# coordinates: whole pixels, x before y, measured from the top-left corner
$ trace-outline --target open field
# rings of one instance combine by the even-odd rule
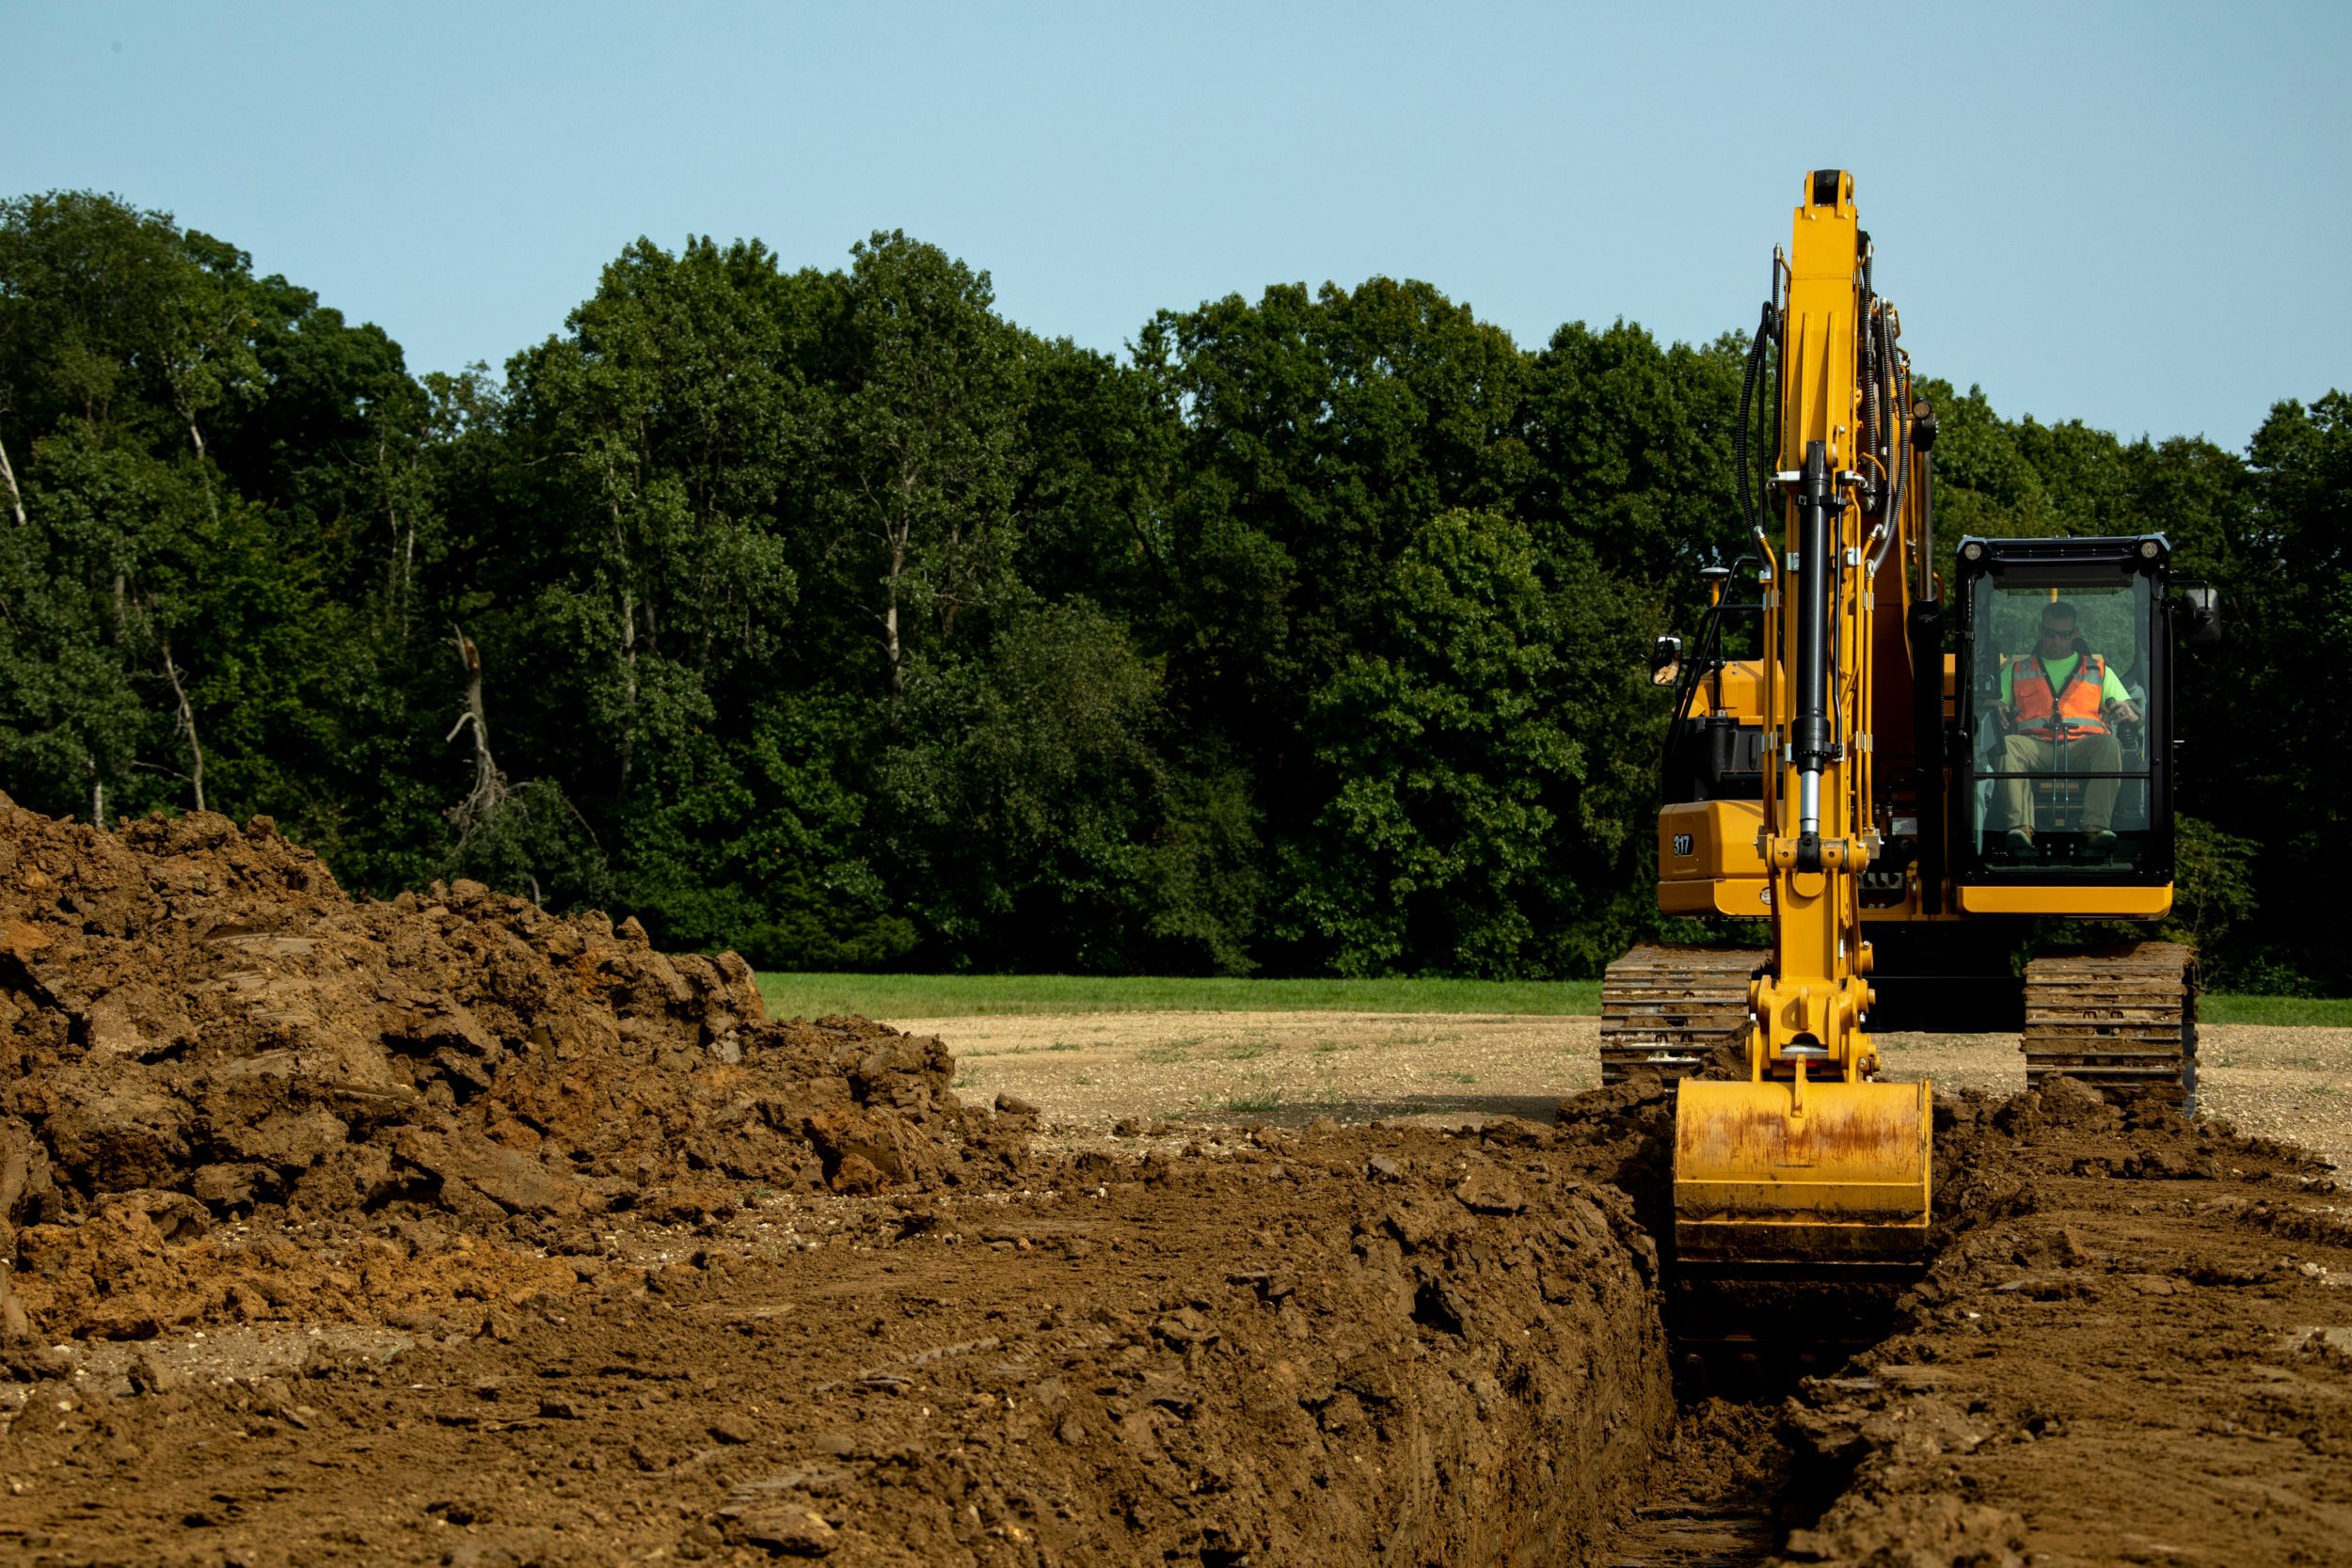
[[[1343,1120],[1485,1114],[1546,1115],[1557,1099],[1597,1086],[1597,983],[1545,982],[1129,979],[1058,976],[763,975],[758,980],[770,1011],[780,1016],[855,1012],[948,1041],[960,1062],[959,1087],[979,1094],[1010,1093],[1039,1104],[1050,1119],[1098,1132],[1120,1121],[1258,1117],[1295,1123],[1327,1115]],[[2254,1135],[2296,1139],[2338,1164],[2352,1167],[2352,1001],[2210,994],[2201,997],[2201,1109]],[[2024,1063],[2013,1036],[1890,1034],[1882,1038],[1891,1076],[2007,1096],[2025,1088]]]
[[[977,1097],[1010,1093],[1037,1104],[1050,1120],[1097,1133],[1121,1120],[1198,1122],[1254,1117],[1295,1125],[1322,1115],[1347,1120],[1506,1114],[1543,1118],[1560,1099],[1597,1086],[1597,1019],[1519,1015],[1268,1012],[1094,1012],[1021,1017],[900,1018],[886,1021],[915,1034],[939,1034],[957,1053],[959,1088]],[[2201,1026],[2200,1103],[2205,1116],[2227,1118],[2248,1133],[2298,1141],[2339,1164],[2352,1168],[2352,1029],[2219,1024]],[[2025,1089],[2024,1061],[2014,1036],[1890,1034],[1880,1037],[1891,1077],[2007,1097]]]
[[[1088,1012],[1237,1011],[1598,1015],[1598,981],[1529,982],[1437,979],[1265,979],[1039,975],[973,975],[786,974],[771,972],[757,976],[764,999],[773,1016],[964,1017]]]
[[[829,1014],[943,1019],[1004,1015],[1182,1011],[1401,1013],[1598,1016],[1598,981],[1488,981],[1437,979],[1263,979],[1098,976],[794,974],[768,972],[757,976],[765,1003],[773,1016],[818,1018]],[[2200,998],[2200,1019],[2210,1023],[2352,1027],[2352,999],[2287,997],[2209,993]]]

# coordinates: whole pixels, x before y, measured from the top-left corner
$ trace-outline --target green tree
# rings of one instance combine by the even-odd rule
[[[944,651],[973,620],[1005,607],[1016,592],[1013,501],[1022,470],[1021,336],[993,313],[991,279],[933,247],[892,230],[858,245],[842,292],[834,355],[841,372],[826,401],[820,429],[817,510],[834,612],[864,619],[896,723],[913,653],[927,644]]]
[[[1343,974],[1415,971],[1507,975],[1557,973],[1559,932],[1547,928],[1562,896],[1561,872],[1591,828],[1580,800],[1593,768],[1592,749],[1572,726],[1594,693],[1572,690],[1565,658],[1565,608],[1546,589],[1528,531],[1503,514],[1450,510],[1418,531],[1390,570],[1382,633],[1317,693],[1307,729],[1330,793],[1311,833],[1285,847],[1286,920]]]
[[[1562,326],[1530,365],[1525,410],[1526,438],[1534,462],[1520,510],[1546,558],[1565,559],[1572,542],[1589,550],[1602,570],[1629,581],[1661,583],[1689,610],[1699,606],[1697,565],[1749,550],[1738,506],[1732,451],[1746,341],[1728,336],[1702,348],[1678,343],[1661,348],[1645,329],[1621,321],[1597,333],[1580,322]]]
[[[2328,721],[2311,673],[2315,653],[2349,645],[2352,622],[2352,396],[2333,390],[2308,405],[2292,401],[2278,404],[2249,445],[2250,518],[2235,548],[2235,570],[2222,574],[2226,641],[2183,672],[2183,684],[2199,683],[2201,720],[2192,759],[2200,809],[2222,832],[2261,842],[2254,876],[2263,918],[2233,948],[2232,962],[2274,974],[2295,974],[2328,995],[2352,990],[2352,961],[2334,939],[2334,892],[2352,872],[2352,828],[2339,785],[2352,761],[2352,745],[2342,725]]]
[[[107,198],[68,192],[0,202],[0,446],[25,458],[2,460],[13,530],[0,554],[12,612],[0,635],[0,659],[14,693],[4,752],[15,787],[49,809],[85,809],[92,817],[158,806],[254,809],[257,802],[301,800],[332,727],[318,701],[322,672],[339,659],[339,612],[313,576],[311,542],[231,484],[220,465],[221,435],[271,393],[253,338],[262,286],[235,248]]]
[[[1120,626],[1083,600],[1035,608],[1008,618],[985,658],[916,663],[908,687],[905,724],[883,762],[878,798],[897,824],[889,830],[911,911],[941,959],[995,969],[1073,968],[1087,972],[1243,970],[1254,890],[1232,863],[1253,847],[1246,816],[1196,784],[1172,777],[1157,745],[1164,721],[1160,671],[1135,650]]]
[[[614,860],[618,895],[672,941],[713,943],[755,923],[763,908],[741,885],[758,801],[745,776],[745,718],[783,648],[800,580],[788,559],[787,503],[808,402],[803,363],[827,293],[818,279],[783,273],[764,245],[692,239],[675,257],[642,239],[604,270],[596,293],[571,314],[565,333],[516,356],[472,476],[478,499],[463,515],[457,546],[477,602],[469,618],[489,670],[505,673],[501,752],[566,802],[539,815],[555,823],[571,811]],[[503,509],[481,505],[483,488],[518,506],[534,526],[516,530]],[[524,672],[560,673],[558,680],[516,678]]]

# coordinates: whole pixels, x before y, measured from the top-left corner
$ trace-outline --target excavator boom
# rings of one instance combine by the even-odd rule
[[[1930,1098],[1927,1085],[1878,1083],[1879,1058],[1866,1031],[1872,957],[1861,925],[1860,881],[1883,847],[1873,818],[1871,719],[1877,615],[1905,613],[1907,568],[1924,561],[1924,517],[1908,377],[1895,309],[1872,291],[1869,242],[1858,226],[1851,174],[1823,169],[1809,174],[1750,368],[1776,348],[1777,459],[1765,507],[1749,520],[1766,565],[1760,658],[1765,742],[1759,848],[1773,938],[1769,958],[1750,985],[1745,1082],[1684,1079],[1677,1086],[1675,1181],[1677,1251],[1686,1262],[1816,1266],[1899,1261],[1924,1250],[1930,1212]],[[1778,504],[1777,530],[1762,515]]]

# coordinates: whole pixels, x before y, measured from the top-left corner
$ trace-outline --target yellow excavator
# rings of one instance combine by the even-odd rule
[[[1675,1246],[1684,1265],[1807,1269],[1904,1264],[1925,1251],[1931,1211],[1931,1085],[1885,1081],[1871,1027],[2017,1028],[2032,1083],[2053,1073],[2193,1103],[2194,955],[2172,942],[2145,941],[2011,965],[2029,919],[2154,922],[2170,910],[2173,644],[2218,638],[2218,602],[2204,584],[2173,585],[2163,536],[1960,540],[1947,582],[1933,529],[1935,411],[1915,393],[1898,310],[1873,288],[1873,244],[1859,223],[1850,172],[1810,171],[1746,362],[1736,446],[1742,514],[1754,554],[1704,568],[1709,608],[1694,641],[1662,637],[1651,654],[1652,682],[1674,690],[1659,827],[1660,906],[1667,913],[1770,923],[1770,949],[1642,946],[1610,967],[1603,986],[1603,1081],[1653,1071],[1675,1083]],[[1728,1050],[1743,1076],[1697,1075]]]

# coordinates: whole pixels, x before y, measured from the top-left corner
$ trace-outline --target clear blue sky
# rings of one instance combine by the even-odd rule
[[[97,187],[232,241],[353,317],[383,324],[421,370],[492,362],[557,329],[619,247],[643,233],[673,248],[690,232],[763,238],[790,263],[835,266],[869,230],[901,228],[992,272],[1004,312],[1029,328],[1116,351],[1153,310],[1286,280],[1425,277],[1532,346],[1564,321],[1629,318],[1675,340],[1748,329],[1806,167],[1850,166],[1917,367],[1986,391],[2003,411],[2241,445],[2275,400],[2352,384],[2352,4],[1912,6],[1129,5],[53,4],[0,0],[0,55],[8,61],[0,193]]]

